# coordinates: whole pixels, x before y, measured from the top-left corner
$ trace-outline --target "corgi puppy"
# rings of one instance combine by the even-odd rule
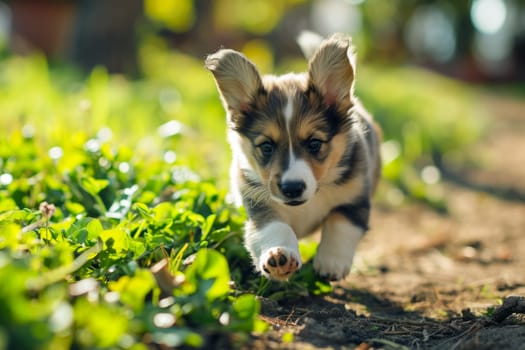
[[[302,265],[297,240],[321,228],[321,238],[314,261],[315,272],[334,280],[343,279],[350,271],[357,244],[367,230],[370,210],[370,199],[380,175],[379,141],[380,131],[354,94],[355,56],[350,38],[339,33],[321,42],[310,59],[307,72],[300,74],[291,73],[280,76],[268,75],[261,76],[254,64],[240,53],[229,49],[222,49],[206,58],[205,66],[212,72],[227,115],[228,138],[233,152],[231,176],[233,186],[239,193],[248,215],[245,231],[245,245],[253,260],[256,270],[272,280],[288,280]]]

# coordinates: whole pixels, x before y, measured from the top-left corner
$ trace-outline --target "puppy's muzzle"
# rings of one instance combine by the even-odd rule
[[[288,205],[299,205],[305,202],[301,198],[306,188],[306,184],[302,181],[289,181],[283,182],[278,185],[279,189],[283,195],[288,201],[284,203]]]

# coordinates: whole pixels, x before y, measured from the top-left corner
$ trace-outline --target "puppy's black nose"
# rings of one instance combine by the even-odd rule
[[[284,182],[279,184],[279,188],[282,194],[288,198],[290,199],[294,199],[300,197],[303,193],[306,187],[305,183],[301,181],[290,181],[288,182]]]

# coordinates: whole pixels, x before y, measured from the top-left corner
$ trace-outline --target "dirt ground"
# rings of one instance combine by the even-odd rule
[[[480,142],[467,151],[479,166],[443,170],[444,188],[450,212],[443,215],[423,205],[413,204],[394,209],[376,205],[373,209],[370,231],[359,247],[355,263],[355,271],[343,282],[336,283],[332,294],[277,304],[268,300],[262,300],[262,318],[271,325],[272,330],[262,335],[255,335],[251,348],[321,349],[525,349],[525,304],[518,308],[510,308],[508,314],[495,321],[502,298],[514,295],[525,298],[525,103],[512,98],[487,96],[483,101],[493,116],[489,134]]]

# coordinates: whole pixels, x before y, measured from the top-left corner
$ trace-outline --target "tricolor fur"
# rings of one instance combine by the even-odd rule
[[[368,227],[370,199],[380,174],[379,132],[369,115],[353,95],[355,60],[350,38],[340,35],[335,35],[321,43],[309,62],[308,73],[277,76],[269,75],[261,76],[252,62],[238,52],[224,48],[206,59],[206,66],[214,75],[227,115],[229,141],[233,151],[231,174],[234,189],[238,191],[250,217],[246,225],[245,244],[253,259],[256,269],[270,279],[287,280],[301,265],[297,239],[309,234],[321,227],[322,235],[313,266],[319,274],[335,279],[342,279],[349,273],[357,244]]]

